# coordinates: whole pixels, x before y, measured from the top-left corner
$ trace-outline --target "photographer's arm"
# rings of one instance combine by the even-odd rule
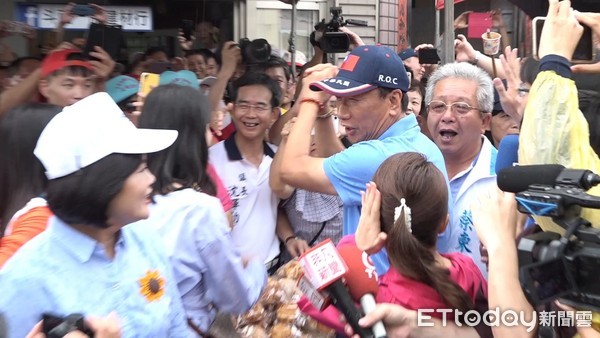
[[[38,68],[27,77],[15,86],[8,89],[0,94],[0,116],[16,106],[28,102],[37,92],[38,84],[41,78],[41,69]]]
[[[216,77],[217,77],[216,82],[211,87],[208,97],[211,109],[211,129],[219,136],[223,127],[221,124],[223,111],[222,113],[220,103],[225,93],[229,81],[234,74],[238,65],[241,61],[241,53],[239,48],[236,43],[232,41],[228,41],[223,46],[221,50],[222,65]]]
[[[279,118],[275,121],[271,127],[268,132],[269,142],[278,146],[282,143],[283,137],[281,133],[284,127],[288,122],[292,120],[292,118],[297,116],[299,107],[299,104],[295,104],[284,114],[279,116]]]
[[[459,34],[455,42],[456,62],[469,62],[474,64],[486,71],[491,76],[493,76],[493,71],[492,58],[482,53],[475,50],[464,35]],[[504,71],[503,67],[500,60],[496,59],[495,61],[497,76],[502,79],[505,78]]]
[[[56,28],[54,29],[54,33],[53,38],[55,39],[52,44],[54,46],[58,46],[63,42],[64,38],[64,26],[71,23],[74,18],[72,11],[75,5],[72,1],[63,7],[59,21]]]
[[[326,113],[317,103],[323,104],[328,101],[329,95],[323,91],[316,92],[311,90],[308,84],[317,81],[333,77],[337,74],[337,68],[331,65],[318,65],[307,70],[305,82],[297,103],[298,109],[298,117],[288,137],[286,147],[282,154],[280,173],[282,181],[297,188],[334,195],[336,191],[324,170],[324,158],[311,157],[309,152],[311,139],[311,132],[318,114]]]
[[[295,121],[293,119],[289,119],[289,122],[286,123],[283,130],[281,130],[281,141],[278,150],[275,155],[270,167],[269,182],[270,187],[274,194],[279,198],[283,200],[290,198],[294,192],[295,188],[283,182],[281,178],[280,170],[281,166],[281,159],[285,151],[286,147],[287,136]],[[289,112],[284,115],[284,116],[289,114]]]
[[[323,51],[317,46],[313,46],[314,52],[314,54],[311,60],[303,66],[302,71],[298,77],[294,99],[298,97],[302,88],[302,84],[304,72],[305,70],[314,66],[318,64],[323,63],[324,55]]]
[[[498,308],[501,314],[508,310],[524,313],[524,321],[518,326],[493,326],[492,331],[495,337],[534,337],[536,322],[532,306],[528,302],[522,290],[519,279],[519,271],[515,236],[517,221],[516,201],[514,195],[495,189],[472,206],[473,223],[480,239],[487,249],[489,260],[488,268],[489,272],[488,281],[488,308],[492,310]]]
[[[315,136],[314,141],[316,144],[316,156],[319,157],[326,158],[342,151],[346,148],[344,146],[336,134],[333,124],[333,115],[325,118],[317,118],[314,128],[315,128]]]

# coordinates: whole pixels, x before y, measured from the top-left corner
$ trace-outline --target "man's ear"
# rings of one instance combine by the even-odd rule
[[[389,112],[391,116],[394,116],[399,113],[402,112],[402,101],[403,95],[405,95],[401,90],[397,89],[395,89],[388,95],[388,99],[390,103],[390,110]]]
[[[491,122],[492,114],[490,113],[483,113],[482,116],[482,134],[486,132],[485,131],[491,130]]]
[[[41,79],[38,84],[38,89],[41,94],[47,99],[48,97],[48,92],[50,87],[49,85],[49,81],[46,79]]]

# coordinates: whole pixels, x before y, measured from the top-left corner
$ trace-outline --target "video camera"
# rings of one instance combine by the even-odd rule
[[[359,26],[368,26],[367,21],[350,19],[345,20],[341,15],[342,11],[342,7],[331,7],[330,11],[332,18],[327,24],[324,18],[315,27],[316,32],[323,32],[322,36],[318,37],[314,31],[311,35],[311,42],[317,45],[326,53],[344,53],[349,51],[351,39],[348,34],[339,31],[339,28],[347,25],[348,24]]]
[[[589,170],[566,169],[559,165],[537,165],[507,168],[498,174],[498,185],[503,191],[517,192],[518,211],[528,214],[551,217],[553,221],[567,230],[563,236],[553,232],[542,232],[524,237],[518,242],[518,252],[521,285],[528,299],[535,305],[546,304],[558,298],[562,303],[578,308],[600,311],[600,284],[596,275],[600,269],[600,229],[593,228],[590,222],[580,217],[582,207],[600,209],[600,198],[585,192],[600,182],[600,177]],[[532,182],[544,182],[540,184],[529,184],[521,188],[516,187],[528,180]]]

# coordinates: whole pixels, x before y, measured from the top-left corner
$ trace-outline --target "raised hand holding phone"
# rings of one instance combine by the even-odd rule
[[[556,0],[549,0],[549,7],[548,14],[545,21],[540,38],[538,53],[540,59],[547,55],[553,54],[565,57],[569,61],[571,60],[576,47],[583,33],[583,28],[577,19],[571,6],[571,1],[567,0],[562,1]]]
[[[575,11],[575,15],[578,21],[583,24],[591,28],[596,38],[600,37],[600,13],[583,13]],[[572,68],[573,72],[580,73],[600,73],[600,61],[592,64],[584,64],[574,65],[570,68]],[[593,47],[596,48],[595,44]]]

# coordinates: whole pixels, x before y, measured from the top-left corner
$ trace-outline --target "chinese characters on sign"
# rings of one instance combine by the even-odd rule
[[[112,25],[120,25],[126,31],[153,31],[153,17],[151,7],[143,6],[105,6],[107,17],[107,24]],[[17,4],[16,19],[38,29],[53,29],[57,27],[64,5],[40,4],[26,4]],[[65,26],[65,29],[87,29],[91,22],[91,17],[86,17],[76,16],[71,24]]]
[[[305,273],[306,278],[319,290],[320,290],[342,277],[348,270],[347,266],[339,255],[333,243],[330,239],[318,244],[302,255],[299,261]]]

